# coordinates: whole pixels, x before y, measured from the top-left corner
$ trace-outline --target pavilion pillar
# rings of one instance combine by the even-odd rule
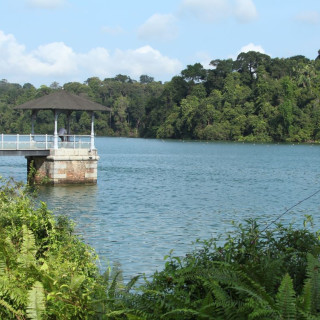
[[[58,116],[59,114],[57,110],[54,110],[54,122],[55,120],[54,125],[54,147],[52,148],[57,149],[58,149]]]
[[[94,113],[92,110],[91,115],[91,137],[90,150],[94,150],[95,149],[94,138]]]
[[[68,111],[67,114],[67,134],[70,135],[71,129],[71,120],[70,122],[71,116],[71,112],[73,111]]]
[[[34,133],[34,123],[36,119],[37,113],[37,111],[36,110],[32,110],[31,123],[31,133],[33,137]]]

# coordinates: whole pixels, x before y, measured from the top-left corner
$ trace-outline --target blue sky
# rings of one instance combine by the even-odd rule
[[[286,58],[295,55],[303,55],[311,59],[315,58],[320,47],[320,0],[164,0],[158,1],[142,0],[1,0],[0,6],[0,78],[22,84],[29,82],[38,87],[43,84],[48,85],[55,81],[61,84],[73,81],[84,82],[87,78],[96,76],[102,79],[124,73],[137,81],[142,73],[151,76],[160,81],[169,81],[174,75],[178,75],[188,64],[201,63],[208,69],[210,60],[219,59],[236,58],[239,52],[253,50],[262,52],[274,57]]]

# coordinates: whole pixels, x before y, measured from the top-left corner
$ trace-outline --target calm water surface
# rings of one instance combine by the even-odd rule
[[[39,196],[57,214],[66,214],[76,222],[78,233],[95,248],[100,257],[102,270],[109,263],[120,262],[126,278],[139,273],[150,274],[163,268],[163,257],[173,248],[176,255],[182,255],[194,248],[192,242],[198,238],[207,238],[224,234],[231,229],[231,221],[243,222],[246,218],[259,217],[263,224],[268,223],[294,204],[320,189],[320,145],[266,145],[169,141],[119,138],[97,138],[96,144],[100,157],[98,164],[98,186],[41,187]],[[301,226],[305,214],[312,214],[319,227],[320,194],[295,208],[282,218],[282,222],[287,223],[294,221]],[[26,181],[26,160],[22,157],[1,157],[0,174],[6,177],[11,176],[19,180]]]

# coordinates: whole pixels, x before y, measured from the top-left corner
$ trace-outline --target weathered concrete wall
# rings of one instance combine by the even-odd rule
[[[97,184],[97,163],[99,159],[97,154],[97,150],[81,149],[50,149],[50,155],[46,157],[27,157],[28,165],[28,177],[37,184],[46,183],[50,183],[54,185],[59,184]]]

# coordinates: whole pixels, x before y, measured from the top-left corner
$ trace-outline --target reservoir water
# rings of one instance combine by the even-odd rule
[[[76,222],[76,230],[86,242],[93,246],[99,255],[102,270],[109,264],[120,263],[126,279],[142,272],[148,274],[163,268],[163,257],[173,248],[175,255],[182,256],[193,248],[192,242],[198,238],[205,239],[224,234],[232,228],[232,221],[240,222],[253,217],[258,218],[263,225],[273,220],[290,207],[320,189],[320,145],[292,145],[191,142],[99,137],[95,140],[100,158],[98,165],[98,185],[92,186],[39,187],[39,198],[47,202],[50,209],[56,214],[65,214]],[[316,226],[320,226],[320,193],[286,213],[280,221],[286,224],[293,222],[302,227],[305,213],[313,215]],[[0,163],[0,175],[26,181],[26,160],[22,157],[2,157]]]

